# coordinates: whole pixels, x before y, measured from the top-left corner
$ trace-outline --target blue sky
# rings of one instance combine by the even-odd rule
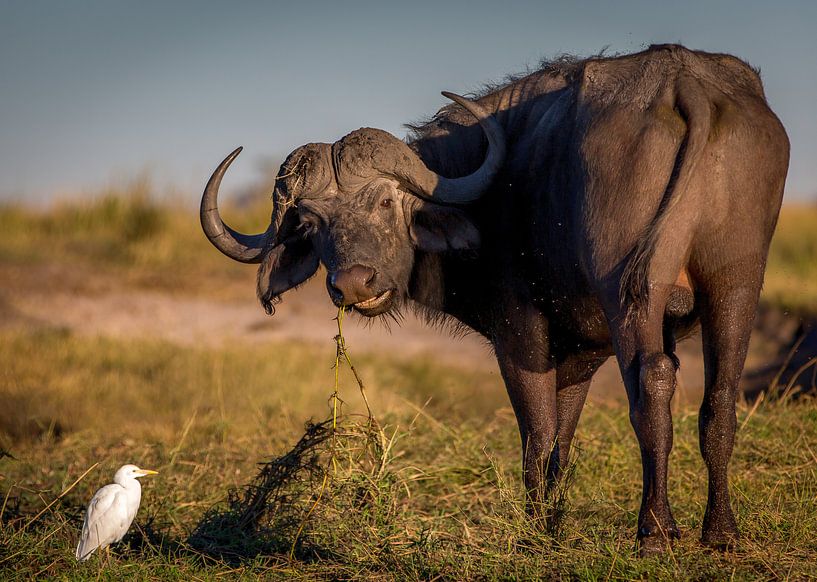
[[[737,54],[761,70],[769,102],[787,128],[792,144],[787,200],[817,200],[817,2],[810,0],[772,3],[755,1],[617,2],[481,2],[352,2],[197,2],[90,0],[74,1],[0,0],[0,200],[43,200],[84,192],[148,172],[161,188],[171,184],[194,200],[214,166],[238,144],[246,150],[228,177],[227,188],[241,186],[259,178],[260,163],[311,141],[332,141],[361,126],[379,127],[403,137],[402,124],[431,114],[445,102],[439,90],[465,92],[563,52],[589,56],[607,46],[610,52],[637,52],[652,43],[679,42],[693,48]]]

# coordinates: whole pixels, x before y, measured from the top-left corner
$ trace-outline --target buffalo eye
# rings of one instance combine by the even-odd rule
[[[380,201],[380,207],[386,209],[391,208],[393,202],[391,198],[385,198]]]
[[[320,219],[316,216],[311,214],[305,214],[301,216],[300,221],[299,229],[303,232],[305,236],[311,236],[316,235],[320,227]]]

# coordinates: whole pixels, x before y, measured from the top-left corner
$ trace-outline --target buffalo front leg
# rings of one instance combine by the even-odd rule
[[[548,518],[549,514],[547,507],[547,486],[550,467],[558,463],[555,452],[557,430],[556,371],[545,362],[538,362],[535,366],[530,357],[519,358],[505,346],[497,344],[497,355],[502,375],[517,419],[522,445],[523,467],[523,476],[526,490],[526,509],[531,516],[538,520]]]
[[[607,358],[606,356],[588,358],[579,356],[574,358],[568,358],[557,366],[557,391],[556,395],[557,415],[556,463],[551,464],[552,468],[548,475],[550,484],[554,484],[569,464],[571,445],[580,416],[583,409],[593,376]]]
[[[555,446],[556,450],[555,461],[549,465],[548,481],[551,486],[555,484],[569,464],[571,445],[579,418],[585,402],[590,385],[590,379],[580,383],[557,389],[557,436]]]

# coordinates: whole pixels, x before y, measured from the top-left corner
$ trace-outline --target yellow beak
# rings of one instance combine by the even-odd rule
[[[158,472],[153,470],[145,469],[140,469],[139,472],[140,475],[143,476],[155,475],[159,473]]]

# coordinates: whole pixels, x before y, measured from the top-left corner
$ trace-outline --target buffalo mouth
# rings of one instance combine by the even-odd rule
[[[352,304],[351,307],[361,314],[368,317],[379,315],[387,311],[391,308],[394,294],[394,289],[389,289],[376,296],[369,299]]]

